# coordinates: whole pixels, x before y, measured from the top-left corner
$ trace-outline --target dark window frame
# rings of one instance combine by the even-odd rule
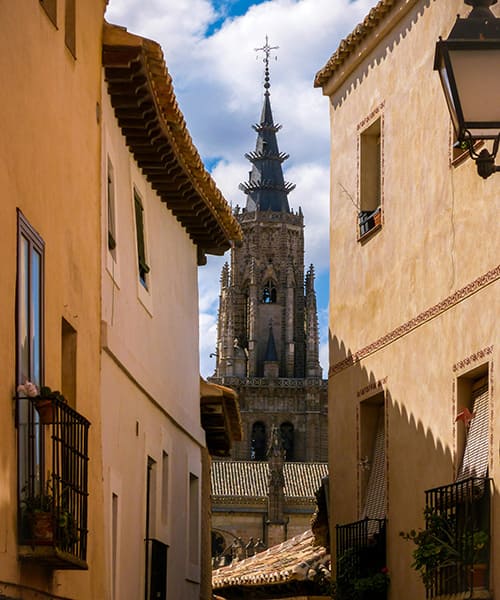
[[[136,235],[137,255],[139,280],[142,285],[147,291],[149,287],[148,282],[148,275],[150,271],[150,268],[146,260],[146,242],[144,212],[142,200],[136,189],[134,187],[134,209],[135,219]]]

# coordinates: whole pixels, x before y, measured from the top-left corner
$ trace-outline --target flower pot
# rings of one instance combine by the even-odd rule
[[[35,407],[39,414],[41,424],[52,424],[54,421],[54,404],[51,399],[43,398],[35,399]]]
[[[52,542],[54,538],[53,514],[49,512],[36,512],[32,513],[31,520],[31,530],[33,541],[42,542]]]
[[[488,586],[488,568],[487,564],[483,563],[475,563],[472,568],[472,587],[475,589],[486,589]]]

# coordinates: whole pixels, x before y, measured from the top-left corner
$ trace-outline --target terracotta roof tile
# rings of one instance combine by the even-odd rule
[[[217,590],[227,587],[236,586],[259,586],[273,584],[281,584],[293,581],[304,581],[321,570],[328,571],[329,567],[330,556],[324,547],[313,545],[313,533],[309,530],[299,535],[254,556],[221,568],[214,571],[212,579],[213,588]]]
[[[314,83],[314,87],[322,87],[345,61],[350,55],[354,53],[355,49],[396,5],[401,3],[400,0],[381,0],[370,11],[363,21],[355,27],[353,31],[344,39],[340,43],[337,49],[324,66],[316,75]]]
[[[249,461],[215,460],[211,463],[212,496],[251,497],[266,497],[268,493],[268,487],[269,467],[267,461]],[[292,498],[314,498],[315,491],[320,487],[322,478],[328,475],[328,467],[327,463],[310,462],[312,463],[290,462],[284,464],[285,497]]]

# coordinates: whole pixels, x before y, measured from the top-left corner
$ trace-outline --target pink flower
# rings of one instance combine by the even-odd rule
[[[383,567],[381,570],[381,573],[386,574],[390,573],[389,572],[389,569],[387,567]]]
[[[18,394],[23,395],[27,397],[35,397],[39,395],[39,391],[37,386],[33,383],[27,380],[26,379],[25,383],[18,386],[17,389]]]

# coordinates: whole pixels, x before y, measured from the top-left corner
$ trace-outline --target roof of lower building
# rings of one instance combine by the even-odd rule
[[[213,497],[267,497],[269,492],[269,466],[267,462],[262,461],[213,460],[211,469],[212,493]],[[323,478],[328,475],[328,464],[317,462],[284,462],[285,498],[314,498]]]
[[[328,577],[329,571],[330,556],[325,547],[314,545],[313,533],[309,530],[267,550],[241,561],[234,562],[213,572],[212,581],[214,590],[225,595],[224,588],[242,588],[260,586],[280,586],[294,582],[310,582],[322,575]]]
[[[402,4],[401,0],[380,0],[370,11],[363,21],[344,39],[340,43],[337,49],[330,58],[322,69],[316,75],[314,83],[314,87],[321,87],[326,84],[332,75],[339,69],[349,56],[351,56],[362,41],[375,29],[388,13],[394,9],[398,4]]]
[[[180,222],[200,251],[199,263],[203,265],[204,253],[222,255],[230,246],[232,241],[241,242],[242,232],[227,202],[206,169],[193,142],[178,104],[160,45],[153,41],[127,32],[125,28],[105,23],[103,31],[103,45],[102,60],[105,78],[114,112],[127,144],[137,163],[154,190]]]

